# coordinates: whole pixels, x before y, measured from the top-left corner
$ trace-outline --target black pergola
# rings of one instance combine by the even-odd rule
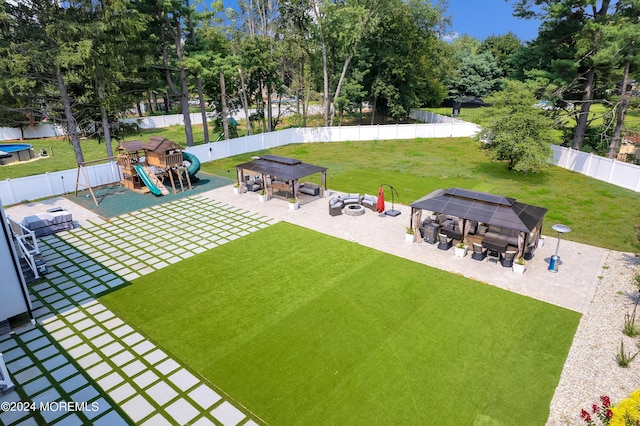
[[[303,177],[318,173],[321,173],[321,191],[320,196],[323,197],[326,186],[326,168],[320,166],[304,163],[297,159],[267,154],[236,166],[238,183],[244,183],[245,170],[253,173],[261,175],[266,190],[276,180],[280,182],[286,182],[290,188],[293,198],[297,197],[299,186],[299,179]],[[275,178],[273,181],[266,178]]]
[[[462,230],[468,229],[466,221],[474,221],[520,232],[525,247],[529,242],[532,231],[537,230],[535,237],[537,242],[544,217],[548,209],[519,202],[512,198],[488,193],[473,191],[459,188],[437,189],[411,204],[412,212],[410,226],[416,230],[420,226],[421,210],[427,210],[460,218]]]

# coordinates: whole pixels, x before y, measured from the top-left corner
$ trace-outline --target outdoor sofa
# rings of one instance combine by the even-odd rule
[[[305,182],[301,187],[300,185],[299,192],[301,193],[313,196],[318,196],[320,193],[320,185],[313,183]]]
[[[329,200],[329,212],[331,216],[337,216],[341,214],[344,207],[354,204],[362,205],[364,207],[368,208],[372,211],[376,211],[377,200],[377,196],[365,194],[361,196],[359,193],[349,193],[340,195]]]

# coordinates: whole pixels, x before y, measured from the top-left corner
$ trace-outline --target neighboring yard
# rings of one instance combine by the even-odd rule
[[[546,423],[550,402],[580,318],[580,314],[287,223],[279,223],[141,278],[99,299],[122,319],[153,340],[186,365],[254,412],[268,424],[429,424],[538,425]]]

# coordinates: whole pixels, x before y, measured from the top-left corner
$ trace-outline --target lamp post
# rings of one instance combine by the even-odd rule
[[[549,265],[548,270],[551,272],[558,273],[558,266],[560,258],[558,255],[559,246],[562,234],[565,233],[571,232],[571,228],[565,225],[560,224],[556,224],[552,226],[553,230],[557,231],[558,235],[556,250],[555,255],[551,256]]]

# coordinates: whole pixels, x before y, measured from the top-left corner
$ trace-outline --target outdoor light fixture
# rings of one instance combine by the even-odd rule
[[[558,273],[558,266],[560,259],[558,255],[558,251],[562,233],[566,233],[571,232],[571,228],[565,225],[560,224],[556,224],[552,226],[553,230],[557,231],[558,235],[556,250],[555,255],[551,256],[549,265],[548,270],[551,272]]]

